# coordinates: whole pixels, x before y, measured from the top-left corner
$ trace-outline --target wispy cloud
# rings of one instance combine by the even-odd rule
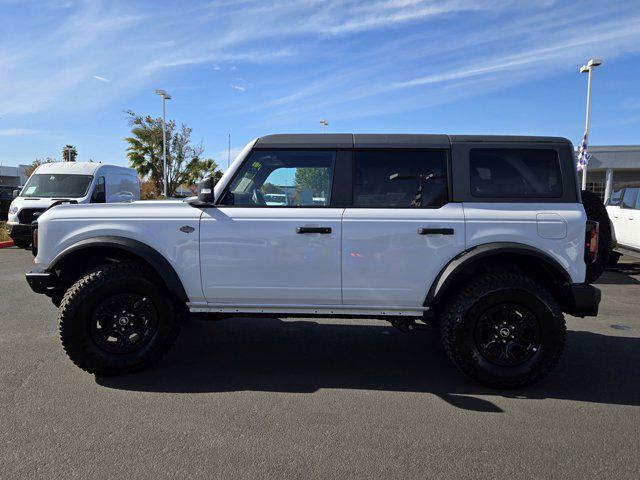
[[[0,137],[12,137],[31,136],[39,132],[33,129],[23,128],[7,128],[5,129],[0,129]]]
[[[28,116],[58,108],[96,108],[175,77],[177,72],[199,69],[229,88],[219,101],[228,103],[235,114],[262,109],[261,120],[315,116],[330,109],[334,118],[416,109],[571,70],[590,56],[603,56],[608,60],[627,53],[640,52],[640,7],[636,2],[587,0],[579,4],[556,0],[525,2],[517,0],[282,0],[222,0],[154,9],[141,2],[95,0],[61,5],[55,2],[24,7],[22,15],[6,33],[0,47],[0,99],[0,116]],[[249,95],[230,95],[232,90],[249,93],[261,101],[245,103]],[[232,77],[236,68],[247,81]],[[104,83],[98,94],[95,81]]]

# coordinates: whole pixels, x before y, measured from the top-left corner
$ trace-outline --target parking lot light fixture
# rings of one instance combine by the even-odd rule
[[[157,95],[161,96],[162,100],[162,119],[163,141],[163,194],[165,198],[168,196],[168,181],[167,174],[166,151],[166,121],[165,117],[166,113],[165,104],[166,100],[170,100],[172,97],[164,90],[160,89],[156,89],[155,92]]]
[[[591,92],[591,88],[592,72],[594,68],[602,64],[604,62],[600,59],[590,59],[587,64],[582,66],[580,69],[580,73],[588,73],[587,100],[586,115],[585,132],[585,136],[588,141],[589,134],[590,108]],[[582,176],[581,189],[584,190],[586,189],[587,172],[587,165],[584,165],[582,172]]]

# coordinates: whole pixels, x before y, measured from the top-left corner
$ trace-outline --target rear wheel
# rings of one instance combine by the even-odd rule
[[[615,267],[618,263],[620,259],[623,256],[619,253],[614,251],[611,251],[608,259],[607,266],[611,267]]]
[[[31,245],[31,241],[30,240],[18,239],[13,239],[14,244],[19,248],[24,249],[29,249]]]
[[[549,373],[559,360],[564,347],[566,330],[564,318],[554,298],[542,287],[527,277],[516,274],[490,274],[470,281],[450,302],[441,317],[441,335],[447,355],[457,367],[474,380],[494,388],[518,388],[535,383]]]
[[[604,271],[608,263],[611,250],[611,223],[606,208],[598,195],[588,191],[582,191],[582,202],[588,219],[599,222],[599,232],[597,257],[596,261],[587,265],[585,283],[592,283],[596,281]]]
[[[142,369],[157,361],[173,345],[179,330],[179,324],[172,304],[163,290],[148,279],[153,277],[141,266],[131,263],[116,263],[101,266],[85,274],[67,291],[62,300],[59,317],[61,341],[68,356],[78,367],[95,374],[118,374]]]

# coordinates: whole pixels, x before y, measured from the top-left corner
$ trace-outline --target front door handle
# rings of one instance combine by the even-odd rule
[[[299,234],[308,234],[312,233],[325,234],[331,234],[332,232],[332,228],[330,227],[297,227],[296,229],[296,233]]]
[[[421,227],[419,228],[418,229],[418,234],[421,235],[453,235],[454,233],[454,229],[452,228],[429,228]]]

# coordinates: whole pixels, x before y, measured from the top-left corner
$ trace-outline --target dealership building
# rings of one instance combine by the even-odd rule
[[[21,165],[16,167],[14,166],[0,166],[0,186],[18,187],[24,185],[27,179],[25,172],[28,165]]]
[[[632,183],[640,184],[640,145],[630,145],[628,146],[593,146],[589,148],[590,157],[587,174],[587,189],[600,195],[603,200],[609,197],[612,190]]]

